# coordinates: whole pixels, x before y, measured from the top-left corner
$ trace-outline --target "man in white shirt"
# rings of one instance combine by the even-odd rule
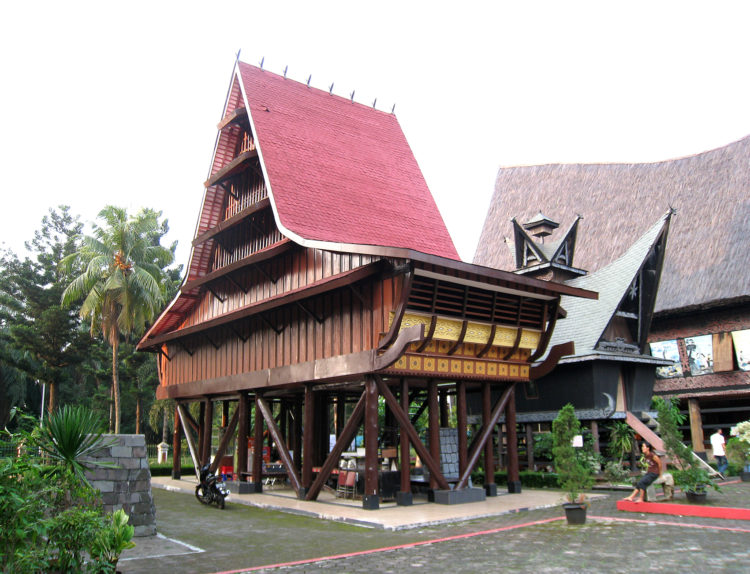
[[[712,447],[713,455],[717,462],[718,472],[723,475],[728,467],[725,449],[725,441],[722,430],[720,427],[715,433],[710,436],[710,440]]]

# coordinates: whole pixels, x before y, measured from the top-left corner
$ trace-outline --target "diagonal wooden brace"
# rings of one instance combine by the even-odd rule
[[[270,409],[264,398],[257,396],[256,403],[268,427],[270,433],[278,448],[281,459],[287,471],[291,484],[297,495],[299,495],[301,484],[298,472],[294,464],[284,439],[281,434]]]
[[[416,430],[409,419],[408,413],[404,413],[400,405],[393,395],[388,387],[380,377],[375,376],[380,394],[385,398],[386,402],[396,418],[402,430],[406,432],[412,444],[423,462],[429,469],[432,477],[434,478],[441,489],[449,490],[450,486],[444,477],[438,463],[433,458],[422,442]]]

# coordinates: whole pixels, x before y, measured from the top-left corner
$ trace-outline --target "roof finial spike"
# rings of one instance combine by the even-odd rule
[[[289,65],[285,66],[283,74],[284,78],[288,77],[287,76],[288,66]]]
[[[264,61],[264,57],[262,57],[261,62],[260,60],[259,66],[261,70],[263,69]]]
[[[377,98],[375,98],[372,105],[373,109],[377,108],[376,107]]]
[[[332,95],[333,87],[334,87],[334,83],[332,82],[329,88],[329,95]]]
[[[392,107],[391,114],[393,114],[394,113],[396,104],[394,103]]]
[[[238,49],[237,53],[236,54],[236,61],[238,62],[240,58],[241,50],[242,49]]]
[[[351,102],[353,103],[355,91],[353,90],[350,95]]]
[[[309,88],[310,84],[311,78],[311,73],[308,77],[307,81],[307,85]]]

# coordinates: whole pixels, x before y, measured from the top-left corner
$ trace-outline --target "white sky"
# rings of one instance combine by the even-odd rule
[[[125,205],[132,212],[143,206],[163,210],[172,230],[168,239],[179,241],[178,261],[186,265],[220,117],[237,49],[243,60],[256,65],[265,56],[265,69],[303,81],[312,73],[312,85],[347,97],[355,89],[355,100],[389,111],[392,105],[463,259],[472,260],[499,166],[565,162],[656,161],[698,153],[750,135],[750,2],[470,1],[445,3],[414,1],[199,2],[68,2],[3,2],[0,6],[0,164],[4,177],[0,215],[0,242],[20,253],[49,208],[64,202],[89,222],[105,204]]]

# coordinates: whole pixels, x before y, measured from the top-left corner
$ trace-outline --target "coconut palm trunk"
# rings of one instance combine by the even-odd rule
[[[114,429],[114,434],[120,434],[121,405],[120,402],[120,392],[118,372],[118,360],[119,338],[117,333],[115,332],[113,336],[112,345],[113,354],[112,355],[112,375],[113,377],[112,384],[114,403],[114,416],[115,420]]]

